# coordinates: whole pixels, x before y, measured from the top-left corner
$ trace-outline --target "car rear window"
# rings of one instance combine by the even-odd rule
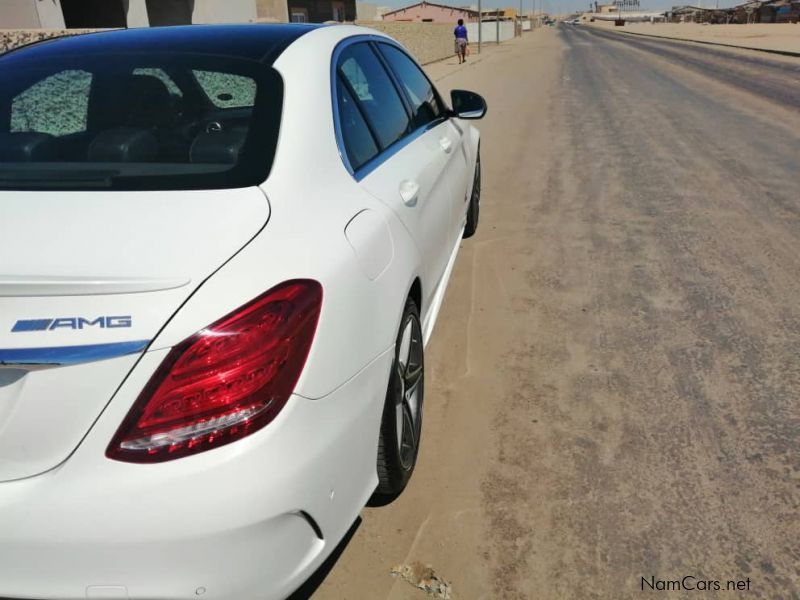
[[[281,78],[271,67],[244,59],[162,52],[114,54],[91,54],[45,60],[28,60],[10,55],[0,61],[0,189],[203,189],[246,186],[261,183],[268,175],[277,141],[283,90]]]

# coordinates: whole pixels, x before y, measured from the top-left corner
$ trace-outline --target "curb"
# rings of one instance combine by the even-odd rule
[[[614,33],[619,33],[627,35],[645,37],[664,40],[685,42],[699,44],[737,49],[754,51],[793,57],[800,57],[800,52],[782,50],[759,48],[714,42],[664,36],[635,32],[612,30],[608,30]],[[594,28],[600,30],[600,28]]]

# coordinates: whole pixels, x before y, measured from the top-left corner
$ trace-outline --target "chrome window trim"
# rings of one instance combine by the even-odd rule
[[[443,116],[422,126],[405,135],[377,154],[357,169],[353,169],[347,155],[340,124],[340,118],[338,104],[339,100],[336,88],[337,66],[341,53],[352,44],[365,42],[382,43],[393,46],[407,54],[402,46],[390,38],[376,35],[365,34],[346,38],[338,43],[333,52],[331,60],[330,73],[331,99],[335,134],[338,152],[345,168],[358,183],[380,166],[422,135],[446,121],[447,117]],[[385,60],[379,50],[372,48],[378,59],[387,71],[392,83],[396,86],[396,74],[385,64]],[[397,90],[403,104],[406,109],[407,100],[402,90]]]
[[[72,346],[0,349],[0,368],[42,368],[73,365],[110,359],[143,352],[149,344],[151,340],[136,340],[132,341]]]

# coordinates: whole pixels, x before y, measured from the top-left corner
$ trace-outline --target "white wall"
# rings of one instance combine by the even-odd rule
[[[356,2],[356,16],[357,20],[370,21],[378,20],[378,14],[377,10],[378,8],[376,4],[363,2]]]
[[[0,5],[0,29],[30,29],[39,27],[39,19],[34,0],[5,0]]]
[[[63,29],[65,25],[59,0],[0,0],[0,29],[35,29],[39,28],[54,29]]]
[[[224,2],[219,0],[195,0],[194,11],[192,15],[192,24],[213,23],[242,23],[253,22],[257,19],[256,0],[225,0]]]
[[[149,19],[146,4],[146,0],[128,0],[127,13],[126,18],[127,26],[131,28],[136,27],[145,27],[149,26]]]
[[[289,18],[288,11],[288,5],[287,0],[256,0],[256,11],[259,19],[264,20],[282,22],[287,22]]]
[[[39,19],[39,27],[46,29],[61,29],[65,27],[62,9],[59,0],[37,0],[35,3]]]
[[[482,28],[481,32],[482,36],[481,43],[496,43],[499,31],[499,41],[503,42],[514,38],[515,33],[514,31],[515,27],[513,21],[499,21],[499,28],[497,22],[493,21],[491,22],[484,22],[480,24]],[[470,44],[478,43],[478,23],[466,23]]]

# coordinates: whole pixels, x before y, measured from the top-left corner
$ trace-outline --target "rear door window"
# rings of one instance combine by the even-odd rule
[[[411,105],[412,113],[412,121],[411,128],[416,129],[438,119],[444,112],[437,94],[431,83],[414,61],[401,50],[389,44],[382,43],[378,45],[382,53],[401,85]]]
[[[340,129],[347,157],[353,170],[356,170],[372,158],[378,154],[379,150],[375,140],[355,100],[345,85],[340,75],[337,79],[337,97]]]
[[[368,42],[348,45],[340,54],[337,65],[337,72],[355,100],[361,108],[364,115],[376,137],[381,149],[385,149],[400,139],[408,132],[410,120],[400,95],[392,80]]]

